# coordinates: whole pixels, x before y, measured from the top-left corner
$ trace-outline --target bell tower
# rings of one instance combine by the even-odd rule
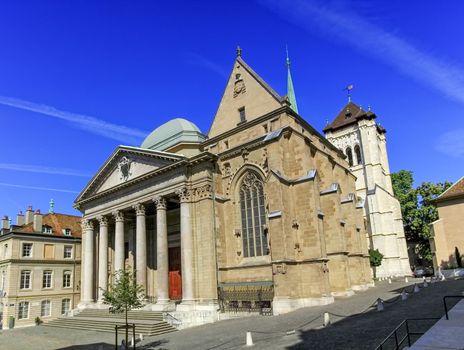
[[[398,201],[393,194],[386,144],[386,130],[376,120],[377,116],[370,109],[366,111],[354,103],[350,101],[343,108],[332,122],[324,128],[325,137],[344,153],[350,169],[356,177],[356,186],[357,196],[361,198],[364,206],[364,215],[367,227],[369,248],[379,250],[384,256],[381,266],[376,268],[376,277],[383,277],[411,275],[400,205]]]

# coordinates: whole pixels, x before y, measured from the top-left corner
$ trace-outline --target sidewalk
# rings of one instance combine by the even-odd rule
[[[449,320],[444,317],[442,318],[419,339],[410,348],[410,350],[460,350],[464,349],[464,300],[461,300],[448,312]]]

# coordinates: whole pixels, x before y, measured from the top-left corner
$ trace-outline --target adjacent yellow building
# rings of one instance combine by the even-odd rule
[[[80,217],[54,213],[42,215],[38,209],[35,214],[30,206],[24,216],[21,212],[17,218],[17,225],[11,225],[8,217],[3,217],[0,238],[0,325],[5,328],[33,325],[37,317],[43,321],[52,319],[68,313],[77,305],[80,297],[80,274],[81,236]]]
[[[431,250],[433,255],[433,262],[435,271],[438,271],[438,268],[457,267],[458,263],[456,260],[456,248],[460,255],[464,255],[464,177],[461,178],[435,200],[439,215],[439,219],[431,224],[432,230],[432,235],[430,239]]]

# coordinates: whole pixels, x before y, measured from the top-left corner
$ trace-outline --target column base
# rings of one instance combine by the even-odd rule
[[[163,301],[158,301],[157,303],[152,305],[151,308],[152,311],[156,311],[171,312],[176,310],[176,306],[174,302],[175,301],[167,300],[161,300]]]
[[[290,312],[300,308],[314,306],[326,305],[330,304],[334,302],[334,296],[323,296],[318,298],[297,298],[279,297],[275,297],[272,303],[273,307],[273,314],[278,315]]]

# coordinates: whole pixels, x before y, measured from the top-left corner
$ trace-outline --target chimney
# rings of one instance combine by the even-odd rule
[[[10,225],[8,216],[6,215],[5,214],[2,220],[2,224],[1,228],[4,229],[9,229]]]
[[[36,232],[42,232],[43,217],[39,209],[37,209],[33,217],[33,230]]]
[[[25,222],[24,216],[22,212],[23,211],[20,211],[17,216],[16,225],[19,226],[23,226]]]
[[[33,223],[33,218],[34,214],[33,211],[32,206],[28,206],[25,217],[25,223],[26,225],[31,223],[32,221]]]

